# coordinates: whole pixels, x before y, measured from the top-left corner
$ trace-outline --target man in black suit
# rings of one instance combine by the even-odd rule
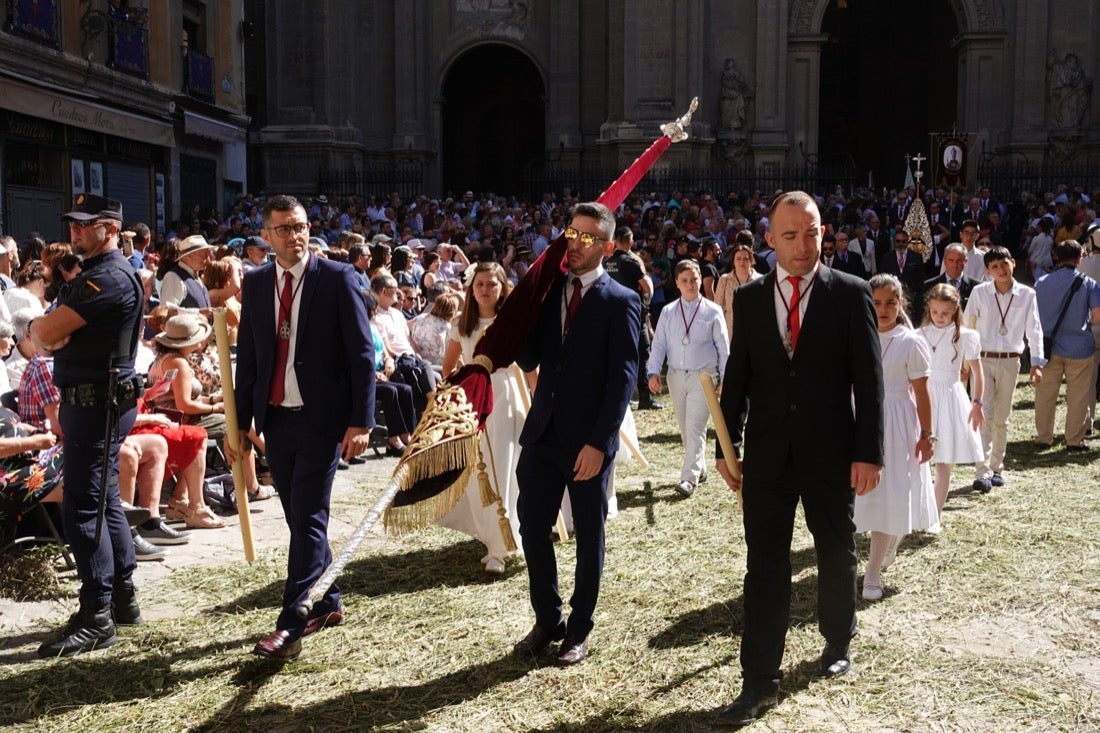
[[[899,278],[906,289],[906,293],[910,303],[910,315],[914,312],[913,308],[919,308],[919,301],[923,288],[925,277],[925,264],[920,254],[908,248],[909,236],[906,231],[899,229],[894,234],[894,249],[883,254],[880,258],[878,265],[878,272],[892,274]]]
[[[538,384],[518,442],[522,447],[516,471],[520,491],[517,511],[530,584],[530,598],[537,621],[527,636],[515,645],[516,653],[538,655],[554,641],[562,640],[557,655],[558,666],[570,666],[586,659],[604,563],[605,538],[604,525],[608,509],[606,488],[619,444],[619,430],[636,383],[641,305],[640,296],[611,279],[600,262],[612,252],[615,218],[607,207],[598,203],[578,203],[566,231],[568,274],[550,289],[517,364],[526,371],[540,370]],[[576,534],[576,569],[570,616],[565,619],[551,534],[565,491],[569,492]]]
[[[964,246],[958,243],[952,243],[944,250],[943,263],[944,271],[939,275],[925,281],[922,296],[937,284],[950,284],[958,290],[960,295],[962,308],[965,309],[967,301],[974,286],[979,283],[962,273],[966,263],[966,251]]]
[[[803,192],[781,193],[773,204],[768,239],[777,254],[777,271],[741,287],[734,302],[734,333],[722,387],[721,407],[736,446],[744,434],[744,484],[733,478],[723,457],[715,465],[732,489],[743,488],[744,526],[748,555],[744,589],[745,625],[740,655],[744,680],[741,694],[720,716],[721,723],[743,725],[777,702],[785,635],[789,623],[791,578],[790,545],[797,504],[801,500],[808,527],[813,535],[818,564],[818,623],[826,643],[818,664],[821,676],[834,677],[849,671],[849,643],[855,632],[856,559],[853,514],[855,494],[869,493],[879,482],[883,457],[882,374],[874,308],[868,284],[818,264],[823,228],[815,199]],[[829,426],[829,439],[822,440],[821,426]]]
[[[849,235],[842,231],[835,234],[835,242],[836,250],[832,265],[833,269],[864,279],[868,278],[862,258],[849,250]]]

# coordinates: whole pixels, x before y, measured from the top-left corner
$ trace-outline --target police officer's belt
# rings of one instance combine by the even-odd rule
[[[67,404],[85,407],[102,407],[108,402],[108,382],[95,382],[93,383],[84,383],[61,388],[61,401]],[[143,389],[143,380],[139,377],[128,381],[119,383],[116,388],[116,396],[119,401],[135,401]]]

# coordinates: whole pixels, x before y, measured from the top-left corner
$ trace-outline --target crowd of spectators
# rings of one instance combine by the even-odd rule
[[[477,262],[497,261],[513,286],[568,223],[571,209],[582,198],[568,188],[537,200],[468,191],[459,196],[314,196],[308,200],[310,248],[316,255],[353,264],[384,343],[378,370],[399,384],[412,382],[413,409],[404,388],[389,388],[391,409],[416,412],[391,416],[390,452],[399,453],[423,404],[423,395],[439,378],[454,316],[461,311],[466,272]],[[731,298],[735,287],[775,268],[775,257],[765,241],[771,192],[757,190],[720,193],[705,191],[637,192],[616,213],[620,224],[633,232],[633,248],[652,284],[647,311],[652,329],[663,307],[680,296],[672,275],[678,262],[690,258],[699,266],[702,296],[720,303],[732,330]],[[171,315],[180,312],[209,317],[211,307],[227,307],[231,331],[236,327],[242,274],[268,260],[269,248],[262,236],[261,199],[247,194],[224,214],[195,205],[166,232],[151,232],[144,223],[133,222],[122,235],[123,250],[145,283],[146,313],[153,318],[145,330],[144,369],[151,367]],[[950,244],[961,242],[980,251],[1002,245],[1015,257],[1017,279],[1031,283],[1052,268],[1051,247],[1064,240],[1076,239],[1098,220],[1096,206],[1100,190],[1086,191],[1082,186],[1059,185],[1046,192],[995,193],[984,187],[967,194],[938,189],[921,192],[932,234],[931,253],[923,265],[920,282],[939,273]],[[26,333],[28,321],[46,310],[66,280],[79,271],[80,263],[65,243],[48,243],[33,232],[24,242],[0,236],[0,329],[10,330],[15,342],[0,378],[0,391],[16,395],[23,422],[62,439],[55,419],[56,397],[49,381],[49,360],[36,355]],[[917,190],[833,192],[817,195],[826,228],[824,262],[869,279],[896,250],[898,232],[919,192]],[[210,348],[206,339],[187,348],[196,375],[174,376],[193,394],[172,397],[178,412],[168,423],[201,425],[202,412],[219,412],[221,386],[211,370],[197,365]],[[195,467],[189,463],[166,467],[186,477],[173,497],[173,513],[195,527],[218,527],[217,518],[205,511],[194,485]],[[136,536],[164,543],[185,541],[186,535],[165,525],[154,505],[152,524],[134,529]],[[142,501],[141,458],[158,452],[133,440],[130,459],[136,466],[136,501]],[[258,499],[271,495],[250,470],[251,490]],[[161,556],[162,550],[146,545],[144,555]]]

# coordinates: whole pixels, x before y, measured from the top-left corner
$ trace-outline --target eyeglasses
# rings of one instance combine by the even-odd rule
[[[610,241],[608,239],[599,237],[586,232],[580,232],[573,227],[569,227],[564,230],[564,235],[567,240],[571,242],[579,238],[583,246],[587,248],[593,246],[597,241],[604,242]]]
[[[908,239],[904,238],[894,238],[894,243],[908,244]]]
[[[305,222],[299,222],[294,224],[286,224],[265,228],[269,231],[272,231],[282,238],[286,238],[292,234],[297,235],[305,233],[309,230],[309,224]]]
[[[99,220],[89,220],[83,221],[74,219],[70,219],[68,223],[71,228],[82,229],[86,229],[102,225],[106,223]]]

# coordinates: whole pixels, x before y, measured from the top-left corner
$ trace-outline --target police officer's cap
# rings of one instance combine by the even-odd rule
[[[122,207],[120,202],[100,196],[82,193],[77,195],[74,199],[72,211],[61,215],[60,220],[65,221],[73,220],[80,221],[91,221],[96,219],[107,218],[123,222]]]

